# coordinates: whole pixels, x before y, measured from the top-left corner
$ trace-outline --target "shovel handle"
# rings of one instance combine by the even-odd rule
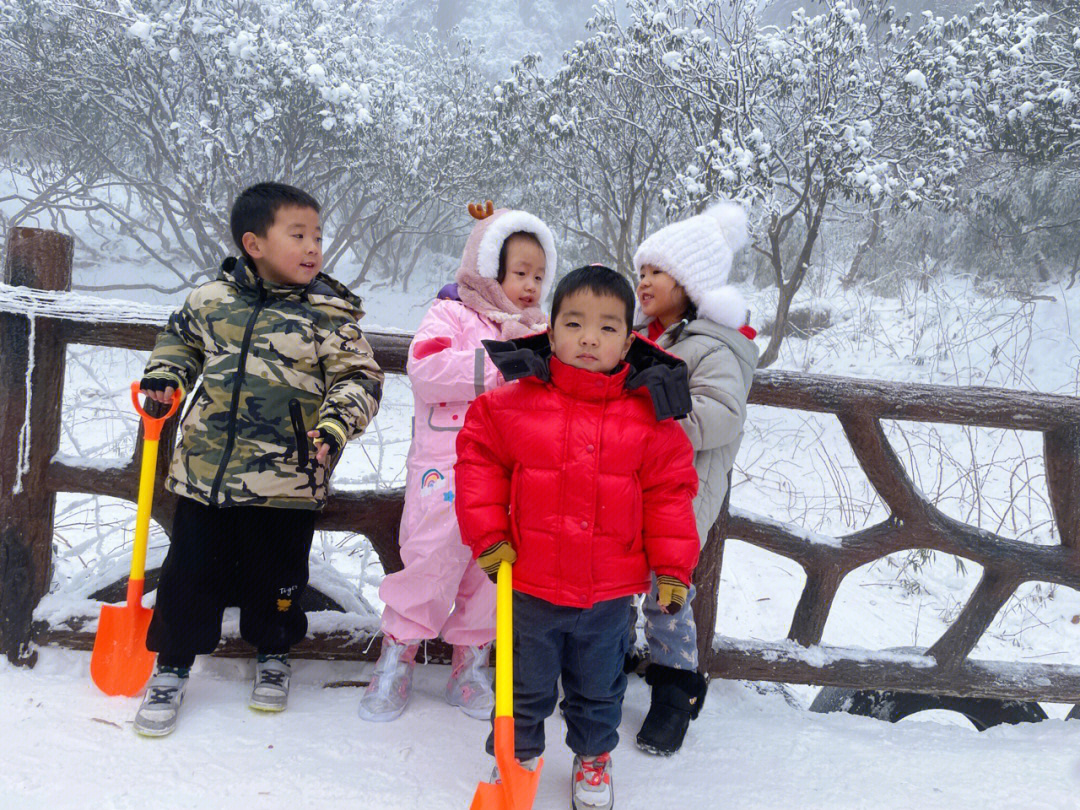
[[[140,383],[134,381],[131,386],[132,403],[144,422],[144,435],[134,541],[128,591],[128,604],[141,603],[154,486],[160,436],[164,423],[175,414],[184,395],[178,389],[174,394],[171,405],[166,414],[160,417],[151,417],[139,402]]]
[[[144,437],[148,440],[159,440],[164,423],[174,415],[178,409],[183,396],[181,390],[177,389],[174,393],[170,407],[164,415],[159,417],[153,417],[144,409],[139,400],[140,382],[132,382],[131,387],[131,397],[135,409],[142,419],[144,427]]]
[[[512,567],[510,563],[504,560],[500,565],[497,578],[496,683],[496,717],[513,717],[513,676]]]

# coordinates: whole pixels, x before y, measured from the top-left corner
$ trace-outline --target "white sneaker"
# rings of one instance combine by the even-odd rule
[[[605,753],[594,758],[585,758],[576,755],[573,762],[572,777],[572,810],[611,810],[613,805],[612,764],[610,754]]]
[[[375,722],[387,722],[395,719],[404,711],[411,697],[413,674],[418,643],[400,642],[388,636],[384,636],[380,656],[375,665],[370,682],[360,702],[358,713],[362,719]]]
[[[173,672],[159,672],[152,677],[147,686],[144,697],[134,721],[134,730],[142,736],[155,737],[168,735],[175,729],[179,708],[182,703],[188,679]]]
[[[491,643],[479,647],[453,646],[452,668],[445,692],[446,699],[449,704],[461,708],[464,713],[470,717],[481,720],[489,720],[494,704],[494,696],[488,662]]]
[[[259,711],[280,712],[286,708],[289,693],[291,668],[288,662],[277,657],[268,657],[265,661],[257,662],[253,687],[249,702],[250,707]]]
[[[517,763],[527,770],[535,772],[538,766],[539,760],[538,756],[521,761]],[[492,769],[489,781],[493,784],[498,784],[501,780],[501,775],[497,764],[495,764]]]

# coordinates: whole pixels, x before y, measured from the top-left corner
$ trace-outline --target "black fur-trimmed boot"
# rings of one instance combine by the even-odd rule
[[[682,670],[651,663],[646,668],[645,678],[652,688],[650,709],[637,736],[637,743],[640,748],[650,753],[666,756],[676,753],[682,746],[690,721],[697,718],[707,693],[708,684],[704,676],[695,671]]]

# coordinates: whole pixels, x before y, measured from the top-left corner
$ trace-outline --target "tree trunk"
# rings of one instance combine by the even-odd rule
[[[777,268],[779,297],[774,330],[766,350],[759,359],[758,368],[765,368],[776,361],[785,334],[792,301],[802,284],[809,267],[813,249],[820,232],[821,223],[828,197],[828,189],[826,188],[819,193],[816,210],[809,216],[809,225],[803,246],[797,259],[795,268],[788,282],[782,282],[780,248],[780,243],[776,233],[771,234],[773,266]]]
[[[881,210],[876,208],[871,211],[871,228],[868,237],[860,244],[852,261],[848,272],[842,283],[845,288],[851,288],[856,282],[865,256],[875,247],[880,237],[881,225]]]

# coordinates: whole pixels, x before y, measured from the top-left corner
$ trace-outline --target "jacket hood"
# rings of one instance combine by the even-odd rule
[[[557,253],[553,236],[548,226],[539,217],[524,211],[508,209],[497,209],[490,215],[476,222],[467,240],[456,279],[459,283],[471,276],[495,280],[498,274],[499,256],[504,242],[515,232],[522,231],[533,234],[540,242],[545,254],[545,274],[540,295],[540,301],[544,300],[552,288],[557,270]]]
[[[637,335],[631,345],[624,362],[629,368],[624,387],[630,392],[644,387],[651,398],[657,420],[670,418],[681,419],[690,414],[691,406],[687,366],[682,360],[666,352],[650,341]],[[507,381],[533,377],[545,383],[551,380],[550,364],[552,353],[549,337],[545,332],[509,341],[484,340],[483,344],[493,363]]]
[[[742,366],[750,371],[751,376],[756,368],[760,352],[756,342],[741,334],[738,330],[721,325],[708,319],[698,318],[687,323],[684,328],[684,335],[700,335],[722,342],[731,350]]]

